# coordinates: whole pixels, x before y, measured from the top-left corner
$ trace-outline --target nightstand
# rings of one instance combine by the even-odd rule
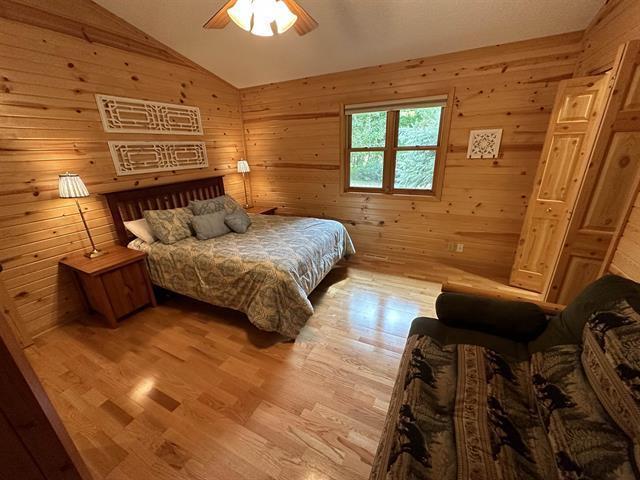
[[[117,328],[119,319],[147,305],[156,306],[156,301],[147,269],[146,262],[146,253],[139,251],[119,246],[112,246],[105,250],[105,255],[91,259],[81,254],[71,256],[61,259],[59,263],[72,270],[76,282],[81,292],[85,306],[89,312],[96,312],[100,314],[111,328]]]
[[[266,206],[256,206],[245,209],[249,213],[267,215],[275,215],[278,207],[270,206],[272,207]]]

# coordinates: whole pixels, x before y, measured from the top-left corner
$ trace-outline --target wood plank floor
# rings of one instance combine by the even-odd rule
[[[130,317],[115,331],[94,324],[69,324],[39,337],[27,353],[84,458],[97,479],[290,479],[367,479],[380,435],[399,360],[412,318],[421,315],[433,315],[440,284],[343,266],[333,270],[310,297],[316,312],[295,342],[282,343],[276,335],[263,333],[252,327],[244,315],[178,297]]]

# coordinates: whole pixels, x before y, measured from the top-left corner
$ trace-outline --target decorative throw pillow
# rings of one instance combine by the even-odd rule
[[[150,244],[157,240],[152,231],[146,219],[145,218],[132,221],[127,221],[123,222],[126,229],[138,238]]]
[[[190,209],[186,208],[176,208],[178,209],[158,210],[148,210],[143,212],[144,216],[150,227],[155,237],[165,244],[171,244],[188,237],[192,236],[190,225],[193,215]]]
[[[193,217],[192,224],[198,240],[205,240],[217,237],[229,233],[230,229],[225,223],[226,212],[223,210],[216,212],[203,215],[198,215]]]
[[[235,200],[227,195],[223,195],[212,199],[204,200],[193,200],[189,202],[189,207],[196,216],[214,213],[223,210],[228,214],[232,213],[241,207]]]
[[[242,209],[238,209],[232,213],[227,215],[224,220],[226,225],[233,231],[237,233],[245,233],[252,222],[248,214]]]

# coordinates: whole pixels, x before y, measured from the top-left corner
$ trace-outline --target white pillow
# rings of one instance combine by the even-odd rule
[[[134,235],[149,244],[154,242],[157,240],[145,218],[137,220],[131,221],[125,221],[124,224],[125,228]]]

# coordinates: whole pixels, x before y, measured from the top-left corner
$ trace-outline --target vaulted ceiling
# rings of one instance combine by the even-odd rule
[[[94,0],[99,4],[237,87],[246,87],[450,52],[585,29],[605,0],[297,0],[320,23],[320,28],[301,38],[291,29],[283,35],[267,38],[253,36],[231,23],[223,30],[203,30],[202,25],[226,0]]]

